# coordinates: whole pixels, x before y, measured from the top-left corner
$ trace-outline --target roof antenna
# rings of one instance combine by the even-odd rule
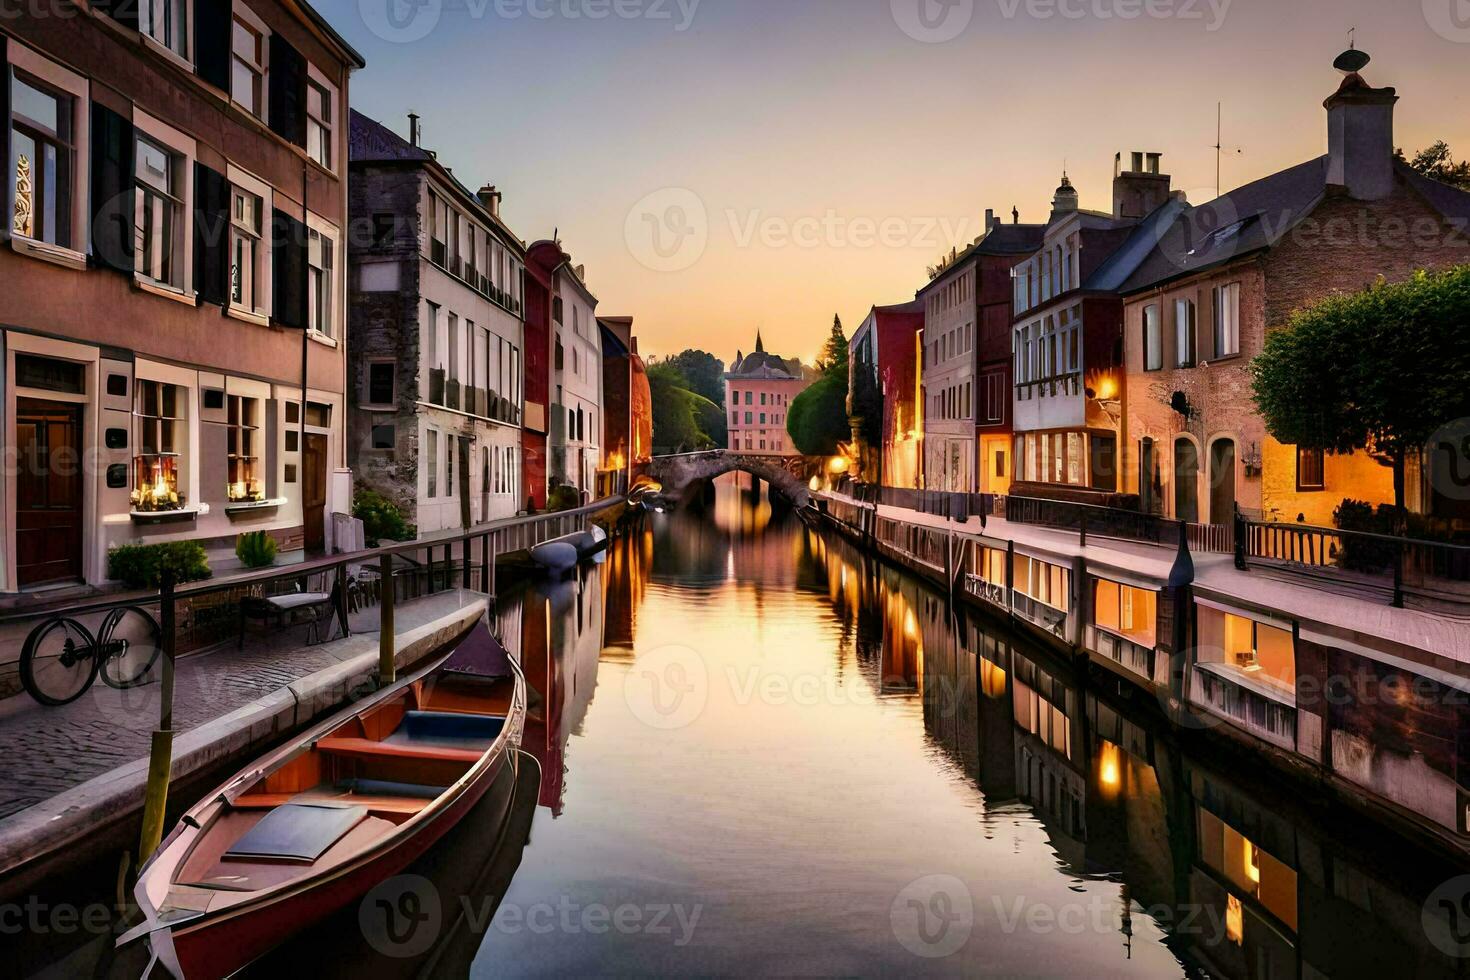
[[[1223,106],[1222,102],[1217,102],[1217,142],[1213,145],[1217,155],[1217,165],[1216,198],[1220,197],[1222,193],[1222,166],[1223,140]],[[1233,147],[1234,151],[1238,154],[1243,154],[1243,147]]]

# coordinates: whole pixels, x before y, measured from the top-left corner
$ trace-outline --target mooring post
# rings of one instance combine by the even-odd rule
[[[159,727],[152,734],[138,859],[139,867],[156,851],[161,841],[166,811],[172,759],[173,709],[175,682],[175,635],[176,619],[173,572],[166,570],[163,574],[159,592],[162,653],[162,678],[160,700]]]
[[[380,578],[383,584],[383,592],[380,608],[379,679],[380,688],[389,686],[395,682],[396,676],[394,609],[396,597],[392,569],[392,555],[385,554],[380,557]]]

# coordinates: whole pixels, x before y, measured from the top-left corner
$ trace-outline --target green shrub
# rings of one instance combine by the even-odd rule
[[[580,495],[576,488],[570,485],[561,485],[552,489],[548,495],[547,512],[558,512],[576,509],[581,503]]]
[[[417,537],[416,528],[406,522],[398,506],[385,496],[375,491],[364,488],[358,490],[354,498],[353,516],[363,521],[365,538],[370,546],[377,546],[382,540],[399,541],[410,541]]]
[[[278,548],[276,540],[264,531],[245,532],[238,536],[235,550],[237,558],[248,568],[255,569],[268,567],[274,564]]]
[[[1368,502],[1346,499],[1334,510],[1333,523],[1338,530],[1363,532],[1391,536],[1396,536],[1396,508],[1389,504],[1379,504],[1376,508]],[[1343,546],[1338,558],[1339,565],[1346,569],[1369,572],[1381,572],[1392,568],[1396,560],[1398,547],[1394,542],[1347,537],[1343,539]],[[1414,540],[1448,542],[1453,541],[1453,535],[1435,525],[1423,515],[1411,513],[1404,515],[1407,537]]]
[[[108,552],[108,576],[134,589],[157,589],[166,570],[172,571],[176,585],[210,578],[212,574],[203,547],[195,541],[152,544],[119,545]]]

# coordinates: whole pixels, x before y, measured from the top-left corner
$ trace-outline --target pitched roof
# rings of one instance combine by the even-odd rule
[[[415,146],[381,123],[365,115],[353,108],[350,113],[349,159],[353,162],[428,162],[434,159],[432,155],[421,147]]]

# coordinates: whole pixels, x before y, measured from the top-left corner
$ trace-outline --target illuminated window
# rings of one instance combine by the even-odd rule
[[[1154,647],[1156,639],[1157,593],[1102,579],[1095,582],[1094,601],[1094,621],[1096,626],[1127,638],[1145,647]]]
[[[186,406],[187,390],[179,386],[148,380],[139,380],[136,384],[135,416],[138,428],[131,500],[134,511],[153,512],[180,510],[186,503],[186,496],[181,490],[180,466],[187,441]]]
[[[228,399],[227,424],[227,499],[232,502],[256,502],[264,499],[264,487],[260,478],[259,441],[260,406],[257,399],[231,395]]]
[[[1323,450],[1297,447],[1297,487],[1299,491],[1319,491],[1325,489],[1325,458]]]

